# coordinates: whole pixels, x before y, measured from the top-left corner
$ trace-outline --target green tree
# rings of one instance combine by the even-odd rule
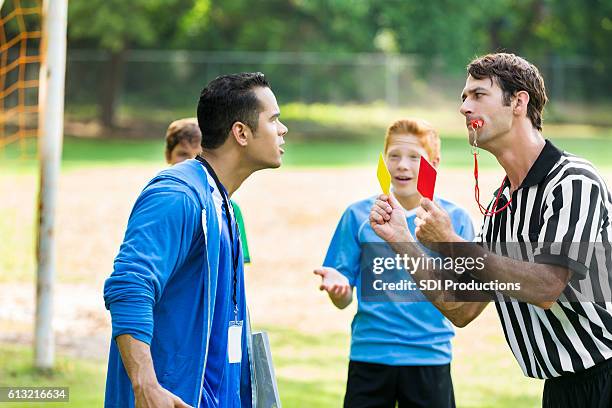
[[[202,5],[206,5],[207,1],[195,0],[71,0],[69,6],[69,37],[71,46],[90,47],[100,48],[109,52],[99,90],[99,121],[104,126],[110,128],[115,126],[116,107],[123,79],[126,52],[130,48],[145,48],[153,46],[163,48],[170,45],[179,26],[183,21],[182,19],[202,10]]]
[[[256,2],[249,0],[210,0],[206,25],[194,24],[193,19],[184,19],[176,44],[180,48],[215,50],[263,51],[336,51],[353,52],[374,50],[373,40],[376,33],[376,27],[369,9],[371,0],[268,0]]]

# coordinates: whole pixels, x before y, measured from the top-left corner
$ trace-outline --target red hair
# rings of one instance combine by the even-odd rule
[[[434,161],[440,158],[440,139],[437,131],[426,121],[419,119],[402,119],[396,121],[389,126],[386,132],[384,143],[384,152],[386,155],[389,145],[392,141],[393,136],[404,135],[415,135],[427,153],[429,161]]]

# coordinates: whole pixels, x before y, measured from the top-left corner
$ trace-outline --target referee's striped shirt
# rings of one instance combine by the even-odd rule
[[[612,304],[610,297],[612,258],[610,251],[612,197],[605,183],[592,164],[585,160],[558,149],[547,139],[545,146],[519,188],[512,193],[512,203],[506,210],[492,217],[486,217],[478,241],[492,249],[502,243],[520,242],[555,243],[597,242],[603,244],[604,251],[587,251],[564,247],[560,250],[538,248],[529,256],[532,261],[567,266],[572,272],[572,280],[583,283],[568,285],[555,304],[548,310],[510,298],[498,292],[496,306],[508,344],[526,376],[545,379],[582,371],[612,357]],[[605,277],[597,282],[599,293],[607,294],[603,299],[588,298],[589,289],[580,288],[585,280],[577,280],[587,275]],[[510,186],[506,180],[499,208],[510,199]]]

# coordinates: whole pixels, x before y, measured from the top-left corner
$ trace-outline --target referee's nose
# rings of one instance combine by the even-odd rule
[[[469,99],[466,98],[462,103],[460,107],[460,113],[466,117],[466,118],[472,115],[473,113],[473,111],[469,105]]]

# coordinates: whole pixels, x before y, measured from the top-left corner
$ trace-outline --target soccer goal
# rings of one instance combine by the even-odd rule
[[[67,8],[67,0],[0,0],[0,149],[12,143],[19,143],[23,154],[31,140],[36,142],[40,173],[38,205],[37,252],[36,311],[34,341],[35,366],[40,369],[52,369],[54,362],[54,344],[52,318],[53,314],[53,293],[55,266],[54,216],[62,145],[63,127]]]

